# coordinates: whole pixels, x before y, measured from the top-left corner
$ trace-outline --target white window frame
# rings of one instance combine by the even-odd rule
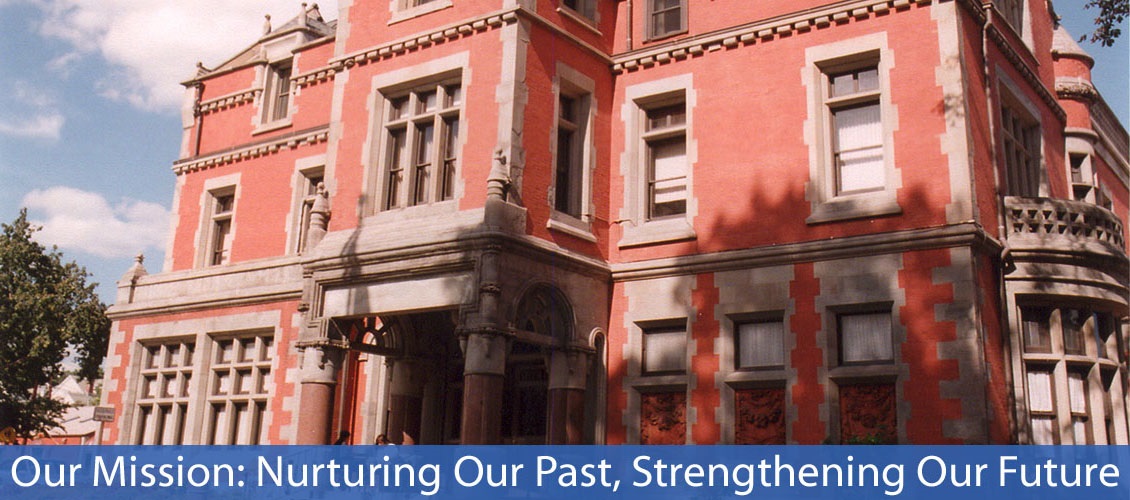
[[[208,211],[207,226],[207,243],[204,249],[204,266],[209,267],[224,265],[231,263],[231,253],[234,241],[234,229],[236,198],[236,190],[234,186],[226,188],[208,191],[207,195]],[[230,206],[225,208],[221,204],[221,199],[230,198]],[[221,226],[226,226],[226,231],[221,231]]]
[[[685,0],[679,0],[679,6],[662,9],[665,12],[675,9],[679,9],[680,23],[678,29],[657,32],[654,23],[654,18],[661,12],[657,12],[655,2],[658,0],[645,0],[645,31],[647,40],[656,40],[687,33],[689,29],[688,22],[689,1]]]
[[[389,0],[389,6],[390,18],[388,22],[389,25],[415,18],[421,16],[454,6],[452,0]]]
[[[620,112],[625,125],[625,148],[621,160],[621,173],[625,178],[625,202],[619,217],[623,231],[619,246],[626,247],[694,239],[693,219],[697,213],[697,202],[694,189],[694,172],[697,161],[697,142],[695,134],[695,107],[697,103],[697,94],[693,86],[693,74],[684,74],[639,84],[625,88],[625,101]],[[650,197],[649,192],[650,163],[648,141],[666,133],[681,134],[686,142],[686,199],[685,212],[677,216],[649,218]],[[647,131],[647,111],[680,102],[684,105],[685,124],[677,129],[652,132]]]
[[[199,356],[193,338],[166,338],[159,341],[142,343],[135,352],[140,371],[136,379],[138,384],[134,405],[135,409],[131,439],[133,444],[153,444],[178,445],[190,443],[191,430],[189,426],[191,402],[199,383],[193,375],[195,357]],[[172,394],[167,393],[167,388],[175,388]],[[172,352],[175,345],[177,353]]]
[[[210,336],[212,347],[205,372],[208,376],[207,391],[204,404],[204,444],[265,444],[267,432],[266,416],[269,411],[270,396],[274,393],[272,367],[276,347],[273,332],[267,331]],[[241,426],[238,410],[241,406],[245,408],[250,421],[248,426]],[[223,345],[232,345],[232,359],[225,359]],[[245,359],[248,343],[255,348],[251,359]],[[255,384],[248,390],[241,390],[245,380]],[[217,433],[221,428],[227,436],[221,438]],[[223,380],[227,380],[227,387],[223,385]]]
[[[293,66],[293,59],[288,59],[272,63],[264,69],[264,82],[262,96],[262,113],[261,122],[264,127],[271,127],[289,124],[291,115],[291,110],[294,100],[293,92],[295,87],[291,81]]]
[[[812,212],[806,221],[810,224],[896,214],[903,212],[895,196],[901,185],[901,177],[896,167],[894,137],[898,127],[897,107],[891,101],[890,69],[895,65],[893,51],[888,48],[886,33],[881,32],[829,44],[806,49],[806,67],[803,73],[803,83],[808,91],[808,112],[806,140],[809,146],[810,180],[807,189]],[[880,186],[860,192],[840,192],[838,188],[840,175],[836,160],[833,116],[836,111],[864,102],[877,102],[879,107],[882,136],[882,177]],[[862,92],[846,97],[831,97],[830,76],[872,67],[878,71],[878,90]]]
[[[464,185],[462,178],[461,160],[467,136],[468,124],[466,91],[470,88],[469,52],[461,52],[449,56],[433,59],[423,64],[375,75],[371,81],[369,141],[362,153],[362,162],[367,165],[365,185],[368,192],[366,214],[380,218],[426,217],[454,212],[463,193]],[[402,179],[402,202],[398,208],[388,209],[389,172],[388,167],[391,153],[388,133],[391,123],[387,122],[390,100],[426,86],[441,84],[459,86],[463,95],[461,103],[440,113],[445,117],[458,115],[460,130],[456,138],[453,181],[450,199],[407,206],[408,192],[412,185],[410,177]],[[438,147],[441,137],[434,140]]]
[[[996,153],[1000,167],[1001,193],[1006,196],[1033,197],[1047,197],[1049,192],[1044,155],[1044,146],[1043,127],[1038,110],[1034,104],[1023,96],[1023,92],[1011,79],[1004,74],[1004,69],[998,66],[998,92],[997,121],[999,149]],[[1023,152],[1029,164],[1025,167],[1012,162]]]
[[[590,242],[596,241],[591,229],[593,207],[592,186],[595,164],[595,154],[594,129],[596,116],[595,81],[583,74],[559,62],[554,82],[555,106],[555,121],[550,133],[551,156],[554,168],[548,198],[551,211],[547,224],[547,228],[568,234]],[[562,211],[557,209],[559,190],[558,182],[559,162],[561,156],[559,135],[564,127],[572,127],[573,133],[570,155],[570,181],[576,207],[568,207],[573,210]],[[572,123],[562,118],[562,95],[574,100],[574,117]]]

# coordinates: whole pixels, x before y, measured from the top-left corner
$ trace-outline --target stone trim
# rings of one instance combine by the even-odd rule
[[[875,15],[884,15],[894,11],[908,10],[914,5],[925,6],[937,0],[865,0],[813,9],[796,15],[775,18],[675,41],[655,47],[624,53],[614,57],[612,71],[617,74],[700,56],[710,52],[762,43],[839,24],[867,19]]]
[[[176,175],[181,175],[206,169],[271,155],[283,150],[296,149],[302,146],[313,145],[326,142],[328,138],[328,125],[297,132],[283,136],[271,138],[265,141],[239,147],[199,157],[182,160],[174,163],[173,170]]]
[[[611,268],[613,281],[632,281],[657,277],[713,272],[803,262],[872,256],[877,254],[898,253],[915,250],[964,246],[972,246],[992,254],[998,253],[1003,246],[978,224],[971,222],[921,229],[915,229],[823,240],[767,246],[749,249],[612,264]]]
[[[1079,78],[1061,77],[1056,79],[1055,88],[1057,97],[1061,99],[1077,100],[1088,104],[1101,99],[1098,91],[1090,82]]]
[[[252,102],[264,91],[260,86],[250,89],[235,92],[197,103],[195,111],[200,114],[205,115],[216,111],[220,111],[235,107]]]
[[[372,62],[405,54],[417,48],[423,48],[494,29],[517,22],[519,8],[515,7],[444,26],[412,36],[384,43],[365,49],[331,59],[328,65],[293,76],[291,81],[301,89],[330,80],[339,72],[345,71],[356,65],[363,65]]]
[[[989,25],[987,32],[988,38],[993,41],[1008,62],[1054,114],[1060,122],[1066,122],[1066,112],[1060,105],[1055,95],[1047,89],[1033,69],[1026,63],[1018,52],[1009,44],[1007,38],[996,25]]]

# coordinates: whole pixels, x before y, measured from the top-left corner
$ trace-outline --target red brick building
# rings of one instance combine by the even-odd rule
[[[201,66],[187,87],[171,241],[161,273],[148,274],[140,262],[120,282],[102,404],[118,408],[105,440],[120,443],[328,443],[347,430],[353,443],[371,443],[378,434],[419,443],[1128,443],[1127,416],[1128,136],[1088,79],[1093,61],[1057,23],[1051,2],[1034,0],[872,0],[764,2],[721,0],[343,0],[335,22],[311,5],[214,69]]]

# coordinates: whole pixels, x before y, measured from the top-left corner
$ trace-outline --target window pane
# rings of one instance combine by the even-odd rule
[[[1083,330],[1083,326],[1090,315],[1086,312],[1078,309],[1062,309],[1062,327],[1064,338],[1064,349],[1067,354],[1085,354],[1085,348]]]
[[[738,368],[784,366],[783,342],[784,332],[783,323],[776,321],[770,322],[748,323],[738,326],[739,345],[738,343]]]
[[[686,148],[685,137],[674,138],[649,144],[652,163],[652,174],[653,180],[650,193],[652,206],[651,217],[658,217],[685,213],[686,191]]]
[[[679,328],[668,328],[666,329],[654,329],[645,331],[643,340],[644,344],[643,372],[684,372],[686,365],[686,330]]]
[[[835,157],[838,170],[840,192],[856,192],[882,188],[886,182],[882,154],[882,128],[879,105],[877,104],[838,110],[834,111],[833,121],[835,128]]]
[[[1032,419],[1033,444],[1042,445],[1048,445],[1055,444],[1055,437],[1054,426],[1055,418],[1050,416],[1033,416]]]
[[[1087,387],[1086,377],[1083,373],[1077,372],[1071,372],[1069,375],[1068,384],[1070,397],[1071,413],[1086,414],[1088,411],[1086,386]]]
[[[893,360],[891,322],[890,313],[870,313],[840,315],[841,351],[841,358],[844,363],[877,362]]]
[[[1044,352],[1050,351],[1049,319],[1050,313],[1050,309],[1038,308],[1022,308],[1021,313],[1022,326],[1025,343],[1025,350],[1031,351]]]
[[[1042,371],[1028,371],[1028,378],[1029,402],[1029,409],[1034,412],[1054,412],[1054,407],[1052,391],[1051,376],[1050,372]]]

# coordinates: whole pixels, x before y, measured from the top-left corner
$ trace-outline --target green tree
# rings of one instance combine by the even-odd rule
[[[62,255],[55,249],[49,250],[34,241],[31,236],[38,230],[27,221],[26,210],[22,210],[12,224],[0,224],[0,431],[11,426],[19,436],[29,437],[54,427],[66,405],[50,398],[47,387],[66,375],[61,363],[67,354],[68,345],[73,345],[78,353],[79,377],[89,380],[96,379],[105,353],[110,324],[105,315],[105,307],[96,297],[93,284],[85,283],[89,275],[80,265],[62,262]]]
[[[1098,43],[1103,46],[1112,46],[1121,34],[1120,26],[1130,13],[1130,0],[1090,0],[1083,6],[1087,9],[1099,9],[1099,15],[1094,19],[1095,29],[1089,36],[1085,35],[1081,37],[1080,41],[1088,40],[1093,43]]]

